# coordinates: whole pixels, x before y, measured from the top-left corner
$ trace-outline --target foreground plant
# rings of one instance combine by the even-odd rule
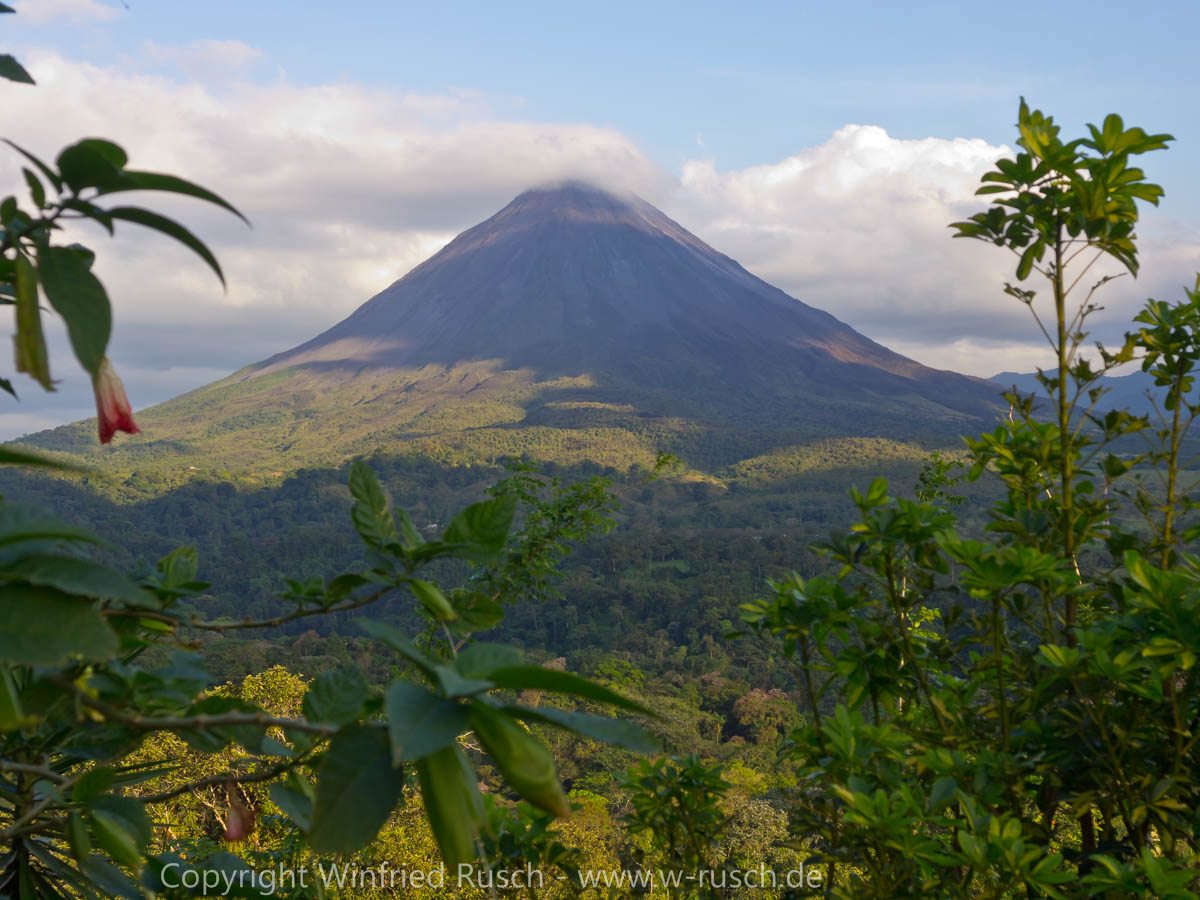
[[[52,242],[67,222],[91,221],[113,235],[117,223],[126,222],[149,228],[179,241],[202,258],[224,284],[222,269],[208,247],[182,225],[158,213],[134,205],[100,206],[101,199],[131,191],[179,194],[207,201],[242,217],[230,204],[206,189],[172,175],[128,169],[125,151],[112,142],[91,137],[68,147],[59,154],[53,166],[9,141],[5,141],[34,167],[21,169],[29,191],[30,208],[22,207],[14,195],[0,199],[0,301],[15,307],[15,368],[31,377],[45,390],[54,391],[42,321],[42,297],[64,321],[74,353],[93,382],[101,443],[109,443],[116,431],[138,432],[125,391],[106,354],[112,327],[111,305],[105,288],[92,271],[95,253],[78,243],[61,246]],[[11,381],[0,379],[0,387],[16,397]]]
[[[1002,491],[982,535],[964,536],[941,482],[938,462],[922,480],[915,501],[893,496],[882,479],[854,497],[859,521],[822,549],[836,566],[834,577],[791,577],[775,584],[773,596],[742,608],[746,623],[779,637],[798,670],[808,720],[785,753],[805,786],[792,798],[794,834],[828,866],[828,892],[841,897],[949,896],[1146,897],[1194,898],[1199,894],[1200,767],[1200,559],[1189,549],[1198,534],[1183,450],[1197,407],[1193,374],[1200,361],[1200,290],[1173,304],[1149,301],[1120,348],[1085,355],[1086,325],[1096,293],[1113,275],[1101,277],[1078,300],[1073,293],[1104,257],[1136,274],[1138,201],[1157,202],[1163,191],[1131,163],[1132,157],[1165,147],[1169,135],[1149,135],[1111,115],[1085,138],[1064,142],[1053,120],[1020,104],[1018,154],[986,174],[980,193],[998,197],[989,209],[955,225],[957,235],[989,241],[1016,254],[1016,280],[1005,290],[1030,308],[1058,363],[1038,378],[1049,400],[1050,421],[1041,420],[1046,400],[1009,393],[1010,421],[968,442],[971,478],[995,477]],[[1161,388],[1158,425],[1121,410],[1103,410],[1102,373],[1137,360]],[[1049,284],[1048,303],[1022,283],[1037,273]]]
[[[459,739],[472,733],[516,794],[554,816],[568,814],[552,758],[524,723],[547,725],[642,751],[653,744],[636,726],[604,716],[525,704],[517,696],[528,690],[646,712],[616,693],[572,674],[526,663],[516,648],[473,641],[474,621],[486,610],[489,626],[502,612],[500,595],[482,598],[471,589],[446,592],[420,574],[438,559],[466,560],[486,571],[522,538],[511,533],[516,502],[506,495],[469,506],[451,521],[439,540],[424,540],[403,512],[393,510],[369,468],[358,462],[351,467],[352,519],[371,556],[368,566],[324,581],[292,584],[293,610],[265,621],[209,621],[199,618],[193,603],[206,584],[196,581],[195,554],[179,550],[163,560],[155,574],[138,582],[87,558],[81,551],[97,540],[70,526],[12,504],[0,505],[0,545],[4,546],[0,612],[0,782],[0,838],[8,849],[4,879],[24,896],[56,896],[58,888],[138,897],[138,881],[152,889],[164,867],[173,865],[173,877],[196,863],[152,852],[152,809],[181,795],[218,784],[226,792],[225,837],[240,841],[254,829],[254,817],[238,794],[239,786],[274,781],[270,796],[293,820],[317,854],[347,854],[370,843],[402,797],[407,778],[414,774],[443,859],[451,867],[476,861],[488,824],[478,779]],[[360,609],[395,595],[409,596],[439,638],[419,641],[382,622],[363,621],[360,628],[394,651],[407,673],[377,690],[354,668],[335,669],[316,678],[305,693],[300,717],[271,716],[245,700],[207,691],[211,683],[198,655],[180,650],[167,665],[143,666],[137,661],[153,648],[190,645],[195,634],[270,627],[300,618]],[[232,768],[155,791],[141,787],[173,770],[172,757],[127,763],[130,753],[156,731],[177,734],[194,750],[213,755],[236,743],[243,752]]]
[[[727,823],[727,816],[718,804],[731,786],[724,780],[719,766],[705,764],[694,755],[682,759],[668,757],[640,761],[626,772],[621,784],[629,792],[627,826],[630,835],[645,834],[652,851],[643,862],[684,874],[693,874],[716,868],[717,848]]]

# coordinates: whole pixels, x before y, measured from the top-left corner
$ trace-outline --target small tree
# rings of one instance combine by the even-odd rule
[[[882,479],[854,496],[858,522],[821,548],[838,569],[832,578],[791,577],[774,585],[774,596],[743,607],[745,621],[784,640],[784,651],[799,658],[811,724],[795,732],[787,757],[799,766],[802,787],[793,798],[793,828],[828,864],[827,892],[842,897],[949,896],[1196,896],[1200,696],[1200,559],[1186,550],[1196,533],[1180,450],[1197,409],[1193,373],[1200,359],[1197,291],[1176,305],[1150,301],[1120,348],[1085,356],[1086,324],[1108,275],[1075,294],[1095,264],[1106,257],[1136,274],[1138,201],[1156,203],[1163,193],[1130,160],[1166,145],[1170,138],[1127,127],[1115,114],[1080,139],[1064,142],[1052,119],[1021,102],[1018,123],[1020,152],[985,175],[980,193],[997,197],[991,208],[955,225],[956,235],[989,241],[1016,254],[1016,280],[1004,290],[1029,308],[1056,357],[1057,367],[1038,376],[1051,401],[1051,421],[1041,420],[1045,402],[1012,392],[1010,420],[968,442],[971,478],[995,477],[1001,491],[983,535],[962,535],[934,465],[912,501],[892,496]],[[1163,390],[1159,428],[1123,410],[1100,412],[1103,373],[1136,359]],[[1049,304],[1021,284],[1036,273],[1049,284]],[[1153,440],[1145,453],[1129,443],[1148,434]]]
[[[707,765],[693,755],[681,758],[666,757],[640,761],[626,772],[621,784],[629,793],[629,810],[626,817],[628,831],[633,835],[645,834],[653,852],[643,864],[651,862],[674,873],[695,879],[702,870],[712,869],[716,862],[717,846],[724,833],[727,817],[719,803],[730,786],[723,778],[720,765]],[[708,896],[712,886],[705,890],[703,881],[696,883],[689,881],[687,895]]]

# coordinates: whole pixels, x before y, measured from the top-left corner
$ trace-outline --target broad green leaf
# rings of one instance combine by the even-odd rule
[[[366,633],[375,638],[399,653],[415,665],[430,678],[434,678],[437,667],[435,663],[417,648],[406,636],[393,626],[371,621],[363,621],[358,624]]]
[[[403,546],[410,551],[426,542],[420,534],[407,511],[403,509],[396,509],[395,514],[401,533]]]
[[[330,580],[326,588],[327,595],[335,599],[341,599],[347,596],[355,589],[371,583],[368,579],[356,573],[343,573]]]
[[[18,688],[10,666],[0,663],[0,733],[5,733],[25,727],[29,722],[22,710]]]
[[[436,585],[419,579],[412,579],[409,584],[414,594],[426,610],[437,620],[443,622],[452,621],[458,618],[458,614],[442,592]]]
[[[159,560],[158,569],[162,576],[162,585],[174,591],[182,591],[189,586],[204,589],[208,584],[195,581],[198,570],[198,554],[194,547],[182,546],[175,549]]]
[[[91,856],[91,839],[82,815],[75,810],[69,813],[65,830],[72,853],[77,860],[83,860]]]
[[[389,501],[372,469],[360,460],[355,460],[350,466],[349,487],[354,503],[351,513],[352,522],[362,539],[374,549],[381,550],[390,543],[398,541],[398,535],[395,521],[391,513]]]
[[[488,678],[498,688],[517,690],[541,690],[574,696],[612,705],[648,715],[653,715],[640,704],[627,699],[607,688],[574,674],[537,666],[524,665],[501,668],[489,673]]]
[[[102,190],[101,194],[108,194],[120,191],[145,190],[180,194],[202,200],[221,207],[232,213],[248,225],[250,224],[244,215],[218,195],[202,187],[177,176],[152,172],[127,170],[123,173],[123,180],[120,186]]]
[[[111,308],[105,288],[91,271],[80,254],[69,248],[43,246],[39,251],[39,267],[42,285],[50,304],[65,321],[72,346],[78,359],[88,373],[95,376],[105,356],[112,326]]]
[[[930,790],[928,798],[928,809],[932,812],[940,811],[954,799],[958,788],[956,780],[949,776],[943,776],[936,780]]]
[[[292,757],[296,755],[296,751],[291,747],[266,733],[251,751],[263,756]]]
[[[154,607],[158,605],[153,597],[119,572],[89,560],[50,554],[37,554],[20,558],[0,570],[0,580],[26,583],[58,589],[64,593],[98,599],[116,599],[138,607]]]
[[[186,246],[203,259],[214,272],[224,286],[225,279],[217,259],[205,244],[186,228],[173,220],[154,212],[137,207],[124,206],[111,208],[105,211],[110,219],[126,221],[150,228],[173,238]]]
[[[529,721],[539,721],[597,741],[622,747],[638,753],[654,753],[661,749],[657,739],[635,724],[621,719],[559,709],[552,707],[532,707],[515,704],[501,708],[511,715]]]
[[[524,661],[521,651],[508,645],[480,642],[470,644],[460,652],[454,661],[454,668],[466,677],[485,677],[497,669],[518,666]]]
[[[448,697],[467,697],[482,693],[492,689],[495,685],[489,680],[470,678],[465,677],[456,670],[448,666],[440,665],[435,668],[435,677],[444,694]]]
[[[114,188],[122,184],[125,177],[122,171],[129,158],[117,144],[106,140],[89,137],[67,147],[58,155],[57,162],[64,182],[76,193],[89,188]]]
[[[0,446],[0,465],[22,465],[66,470],[81,471],[82,467],[75,464],[42,456],[38,454],[9,446]]]
[[[1041,645],[1039,649],[1041,658],[1052,666],[1058,668],[1071,668],[1079,663],[1081,656],[1080,650],[1075,647],[1067,647],[1055,645]]]
[[[17,504],[3,503],[0,507],[0,547],[30,541],[58,540],[98,544],[102,542],[91,533],[53,518],[38,509]]]
[[[98,843],[120,862],[136,868],[140,865],[143,852],[152,839],[152,824],[143,804],[135,798],[109,795],[96,798],[88,804],[93,824],[92,832]]]
[[[325,722],[337,725],[344,725],[358,719],[368,698],[369,688],[357,667],[341,667],[321,673],[311,684],[302,701],[302,710],[306,719],[315,722]]]
[[[884,504],[887,500],[887,493],[889,486],[887,480],[881,477],[876,477],[871,483],[865,496],[865,503],[869,506],[878,506]]]
[[[503,620],[504,614],[502,607],[481,591],[458,589],[450,597],[457,616],[451,627],[455,631],[466,634],[488,630]]]
[[[439,696],[420,686],[404,681],[396,681],[387,690],[385,697],[385,710],[394,763],[418,759],[454,743],[459,736],[469,729],[465,710],[461,704]]]
[[[428,820],[445,864],[455,872],[459,866],[473,862],[478,856],[477,838],[485,817],[485,813],[476,775],[456,744],[416,760],[415,766]]]
[[[23,253],[18,253],[15,260],[15,307],[16,333],[14,337],[16,370],[29,375],[47,391],[54,391],[54,385],[50,374],[48,354],[41,322],[41,312],[38,300],[37,270]]]
[[[308,834],[310,846],[317,853],[350,853],[362,848],[372,841],[402,796],[405,781],[403,769],[393,768],[391,749],[387,733],[382,727],[370,725],[352,725],[337,733],[331,741],[318,769],[316,793],[312,816],[312,826]]]
[[[516,499],[510,495],[470,505],[454,517],[441,538],[441,543],[451,548],[452,555],[478,562],[486,562],[494,558],[502,551],[510,529],[516,508]]]
[[[270,785],[269,794],[272,801],[303,831],[307,831],[311,829],[312,806],[312,800],[307,793],[290,784],[280,783]]]
[[[35,82],[24,67],[12,56],[8,54],[0,54],[0,78],[20,83],[33,85]]]
[[[96,661],[108,659],[117,652],[118,644],[116,636],[90,600],[73,597],[50,588],[10,584],[0,586],[0,661],[25,665],[61,665],[75,658]]]
[[[86,804],[98,799],[111,789],[116,780],[116,772],[111,767],[103,766],[96,766],[89,769],[80,775],[72,790],[72,798],[75,802]]]

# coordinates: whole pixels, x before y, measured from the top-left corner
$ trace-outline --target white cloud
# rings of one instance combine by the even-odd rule
[[[981,174],[1011,148],[968,139],[897,140],[876,126],[846,125],[825,142],[776,163],[722,173],[710,160],[687,162],[671,205],[688,227],[762,277],[808,303],[827,310],[877,340],[928,365],[982,375],[1045,363],[1046,355],[1029,311],[1002,291],[1003,283],[1014,280],[1012,256],[990,244],[952,239],[948,224],[984,209],[987,199],[974,196]],[[1122,279],[1097,298],[1109,308],[1092,319],[1098,336],[1110,340],[1122,331],[1146,295],[1165,288],[1178,295],[1177,283],[1200,265],[1200,233],[1169,226],[1150,210],[1143,233],[1143,280]]]
[[[1034,342],[994,341],[980,335],[948,341],[925,341],[900,338],[888,343],[890,348],[913,359],[926,360],[937,367],[989,377],[1002,372],[1033,372],[1038,366],[1046,367],[1049,363],[1046,344]]]
[[[35,25],[40,25],[64,23],[74,24],[100,23],[110,21],[121,14],[121,10],[115,6],[95,0],[14,0],[11,4],[21,17],[21,21]]]
[[[151,46],[119,68],[98,68],[46,53],[23,54],[40,87],[5,94],[6,136],[46,156],[83,135],[105,135],[126,146],[134,166],[182,174],[228,197],[254,222],[251,231],[226,214],[189,201],[164,204],[214,247],[230,283],[225,293],[197,259],[164,239],[131,230],[114,240],[90,233],[117,311],[113,354],[136,406],[142,405],[258,360],[313,336],[532,184],[573,177],[637,191],[722,251],[805,302],[826,309],[873,337],[931,365],[982,374],[1030,365],[1038,359],[1028,314],[999,290],[1012,268],[1001,250],[977,243],[951,240],[946,225],[983,207],[973,195],[979,176],[1006,148],[966,139],[897,140],[875,126],[847,125],[823,143],[775,163],[726,172],[705,159],[688,162],[676,178],[648,159],[630,138],[608,127],[501,120],[481,92],[400,93],[350,84],[296,85],[280,74],[252,77],[268,64],[254,48],[235,42],[200,42],[179,47]],[[1147,270],[1159,264],[1173,292],[1200,263],[1196,233],[1148,228]],[[84,378],[66,379],[71,360],[60,356],[56,374],[66,380],[56,402],[86,408],[91,394]],[[0,172],[15,189],[15,157]],[[25,411],[40,408],[27,386]],[[1122,285],[1132,298],[1149,285]]]
[[[981,334],[975,323],[984,318],[1020,335],[1019,311],[997,294],[1008,261],[975,244],[952,241],[946,225],[980,207],[972,195],[984,170],[1010,150],[978,140],[897,140],[875,126],[846,125],[828,140],[778,163],[720,173],[710,161],[690,162],[683,169],[679,202],[701,235],[757,273],[803,300],[826,309],[878,339],[890,341],[924,335],[924,345]],[[930,364],[950,366],[949,359],[925,358]]]

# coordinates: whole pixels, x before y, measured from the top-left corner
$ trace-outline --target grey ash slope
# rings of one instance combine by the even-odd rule
[[[872,392],[893,396],[911,394],[960,413],[986,415],[995,391],[978,380],[925,367],[873,342],[825,312],[803,304],[755,276],[636,196],[620,197],[578,182],[525,192],[493,217],[461,234],[444,249],[323,334],[254,368],[256,375],[299,366],[407,368],[482,359],[502,359],[505,368],[534,368],[544,374],[596,373],[642,388],[679,383],[722,395],[741,388],[764,390],[766,397],[741,396],[749,407],[778,393],[794,398],[797,381],[836,395]]]
[[[380,450],[461,462],[522,454],[569,463],[588,460],[618,467],[652,463],[658,450],[674,452],[699,471],[719,473],[743,460],[832,438],[880,438],[943,445],[985,425],[998,409],[996,385],[921,365],[873,342],[827,313],[804,304],[753,275],[645,202],[574,182],[526,192],[320,335],[284,353],[139,414],[145,435],[122,443],[103,465],[128,471],[166,470],[281,471]],[[92,444],[87,428],[70,426],[37,436],[29,443],[78,453]]]

